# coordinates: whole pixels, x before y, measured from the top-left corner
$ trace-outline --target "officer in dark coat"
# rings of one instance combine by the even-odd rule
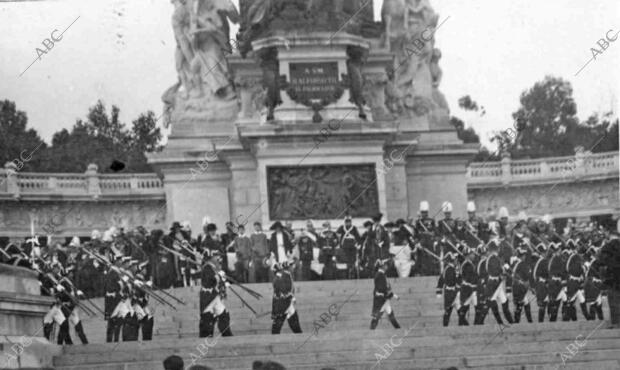
[[[503,322],[499,313],[498,305],[498,301],[502,303],[502,308],[506,321],[511,324],[513,323],[512,316],[508,306],[509,304],[506,295],[505,287],[502,282],[502,278],[504,274],[504,267],[502,261],[498,255],[499,247],[496,241],[491,241],[489,245],[489,250],[490,254],[486,260],[486,268],[487,276],[485,284],[485,295],[487,298],[487,305],[491,310],[498,324],[502,326]]]
[[[220,267],[220,259],[216,256],[209,256],[205,258],[207,262],[203,268],[201,277],[200,308],[199,337],[213,337],[215,323],[217,322],[218,328],[223,336],[232,336],[230,325],[230,316],[225,304],[227,282],[224,274]]]
[[[515,305],[514,322],[519,324],[521,316],[521,312],[525,309],[525,315],[528,322],[532,323],[531,306],[530,302],[534,299],[534,295],[530,291],[532,284],[532,261],[529,257],[528,250],[521,244],[517,249],[517,255],[514,259],[514,262],[512,268],[512,287],[513,301]]]
[[[346,216],[344,220],[344,224],[339,227],[336,232],[339,238],[340,247],[343,250],[347,267],[347,278],[350,279],[354,278],[359,275],[356,272],[357,266],[356,266],[358,250],[361,242],[361,238],[356,227],[352,225],[352,220],[350,216]]]
[[[374,280],[374,282],[372,316],[370,327],[371,330],[375,330],[381,317],[384,312],[388,315],[389,320],[394,328],[398,329],[400,326],[395,317],[391,304],[391,299],[394,298],[399,299],[392,291],[386,275],[386,260],[377,260],[377,270]]]
[[[436,259],[426,252],[420,249],[423,248],[437,255],[440,253],[435,240],[435,231],[436,227],[434,219],[429,217],[428,213],[429,209],[429,205],[427,201],[422,201],[420,204],[420,215],[415,224],[415,231],[419,238],[421,247],[417,249],[416,267],[415,265],[416,274],[420,274],[423,276],[436,275],[440,275],[440,264]]]
[[[323,225],[324,229],[319,240],[321,251],[319,258],[319,263],[324,263],[323,274],[323,279],[328,280],[337,279],[336,259],[335,261],[336,250],[339,246],[339,240],[338,236],[331,228],[330,222],[326,221]]]
[[[459,281],[460,282],[459,301],[460,308],[457,311],[459,319],[459,326],[465,325],[466,326],[469,324],[466,318],[469,312],[470,304],[476,306],[477,302],[476,289],[477,289],[478,277],[476,267],[473,262],[475,252],[474,248],[464,247],[462,252],[465,256],[465,259],[461,265]]]
[[[488,250],[485,245],[480,245],[477,249],[480,258],[477,264],[476,273],[478,278],[476,290],[477,300],[475,307],[475,312],[474,325],[482,325],[487,314],[488,310],[486,291],[486,286],[485,286],[488,275],[486,271],[486,263]]]
[[[550,278],[547,283],[549,302],[548,310],[550,322],[556,322],[560,306],[566,299],[565,287],[567,278],[566,266],[566,262],[558,244],[551,242],[550,247],[552,254],[549,261],[549,265],[548,269]],[[568,316],[563,318],[567,320]],[[564,308],[562,313],[565,313]]]
[[[273,283],[273,288],[274,292],[272,302],[272,334],[280,334],[283,324],[286,319],[293,333],[302,333],[297,312],[294,306],[295,299],[293,293],[294,291],[292,275],[288,269],[289,267],[288,262],[285,261],[281,264],[276,262],[273,267],[275,272]]]
[[[586,277],[584,289],[585,293],[585,301],[590,304],[590,314],[589,319],[593,320],[598,317],[599,320],[603,320],[602,299],[603,282],[601,276],[601,270],[603,267],[597,252],[597,248],[593,246],[589,249],[594,250],[594,254],[591,260],[585,263],[586,269]]]
[[[121,301],[121,292],[123,285],[121,278],[118,272],[110,267],[109,266],[107,272],[105,273],[104,286],[105,295],[104,300],[104,304],[105,320],[108,321],[106,333],[106,342],[118,342],[123,324],[122,318],[112,316],[113,312]],[[115,258],[113,262],[116,266],[120,266],[121,261],[120,258]]]
[[[154,316],[149,305],[149,296],[147,293],[146,289],[136,289],[132,301],[133,307],[138,323],[138,330],[142,332],[142,340],[147,341],[152,340],[154,323]],[[151,287],[151,281],[146,281],[146,277],[148,269],[148,261],[137,264],[137,269],[135,277],[139,283]],[[138,337],[138,333],[136,331],[136,341]]]
[[[451,252],[447,252],[444,257],[445,262],[445,266],[439,278],[436,289],[436,293],[439,300],[443,294],[443,306],[444,308],[443,323],[444,328],[448,326],[451,313],[456,303],[457,293],[459,288],[458,283],[458,276],[455,264],[455,255]]]
[[[549,264],[549,255],[544,244],[541,243],[536,246],[536,253],[534,265],[532,272],[533,284],[534,287],[537,303],[539,309],[538,314],[538,322],[543,322],[549,299],[548,294],[547,283],[549,279],[549,272],[548,268]]]
[[[577,321],[577,316],[575,304],[578,301],[583,315],[588,321],[590,316],[588,312],[584,294],[585,272],[583,258],[577,251],[575,242],[570,238],[567,242],[567,247],[569,251],[569,256],[566,265],[567,274],[566,309],[568,318],[573,321]]]
[[[298,240],[298,246],[300,255],[301,265],[301,280],[306,281],[311,280],[312,273],[311,266],[312,261],[314,257],[314,248],[317,246],[313,238],[315,236],[304,230],[301,235]]]

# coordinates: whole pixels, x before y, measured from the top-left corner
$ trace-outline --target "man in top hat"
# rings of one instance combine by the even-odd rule
[[[253,223],[254,231],[250,237],[251,245],[252,263],[250,267],[250,282],[269,282],[269,265],[265,262],[269,260],[270,252],[269,240],[262,229],[262,224],[258,222]]]
[[[502,325],[503,322],[499,313],[498,302],[501,304],[506,321],[511,324],[513,323],[512,316],[509,309],[509,303],[506,295],[505,286],[502,281],[502,277],[505,273],[503,263],[498,255],[499,247],[494,239],[489,245],[489,251],[490,253],[486,260],[486,268],[487,276],[485,285],[486,289],[485,295],[487,296],[487,305],[491,310],[498,324]]]
[[[343,250],[347,267],[347,277],[345,278],[351,279],[359,276],[359,272],[357,269],[357,255],[360,247],[361,239],[357,228],[353,226],[351,216],[347,215],[344,220],[344,225],[341,225],[335,233],[338,235],[340,248]]]
[[[456,304],[457,293],[459,288],[457,272],[455,264],[455,255],[451,252],[447,252],[444,257],[445,261],[445,266],[439,278],[436,289],[437,298],[440,299],[443,294],[444,304],[443,326],[447,328],[453,308]]]
[[[205,257],[206,263],[203,268],[202,273],[200,297],[199,337],[213,337],[215,324],[217,322],[218,328],[223,336],[232,336],[230,325],[230,315],[225,305],[226,293],[226,289],[229,284],[225,278],[225,274],[220,267],[220,259],[219,254]]]
[[[285,232],[284,227],[279,221],[275,221],[270,228],[273,232],[270,237],[269,243],[270,247],[270,252],[274,260],[281,263],[288,260],[292,258],[293,250],[293,245],[291,241],[287,232]]]
[[[477,299],[476,292],[478,281],[478,275],[473,260],[475,256],[475,250],[462,244],[462,252],[465,257],[460,267],[459,286],[460,287],[459,294],[458,306],[460,306],[457,311],[459,320],[458,323],[459,326],[467,326],[469,323],[466,318],[469,312],[470,305],[477,306]]]
[[[384,260],[378,259],[376,263],[377,265],[377,271],[374,278],[373,303],[372,312],[372,318],[370,328],[371,330],[375,330],[381,317],[384,312],[388,315],[388,318],[394,328],[398,329],[400,326],[395,317],[395,315],[391,306],[391,299],[394,298],[398,300],[398,296],[393,293],[386,275],[386,261]]]
[[[292,275],[288,269],[289,268],[288,261],[280,263],[276,262],[273,267],[274,271],[272,309],[272,334],[280,334],[284,321],[287,321],[293,333],[302,333],[297,312],[294,306],[295,302],[293,280]]]
[[[424,249],[438,255],[439,251],[435,239],[435,233],[436,227],[435,220],[429,216],[429,203],[423,200],[420,204],[420,215],[415,224],[415,231],[420,241],[420,248],[418,248],[417,255],[416,274],[420,274],[424,276],[435,275],[440,274],[440,265],[437,259],[422,249]]]

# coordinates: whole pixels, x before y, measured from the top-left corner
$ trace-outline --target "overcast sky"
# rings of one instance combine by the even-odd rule
[[[158,116],[162,109],[161,94],[176,81],[173,53],[174,43],[170,22],[173,6],[168,0],[53,0],[29,2],[6,2],[0,0],[0,98],[15,101],[19,109],[27,112],[30,126],[35,128],[48,143],[55,131],[72,126],[77,118],[85,116],[89,107],[101,98],[109,107],[113,103],[121,108],[121,119],[128,124],[142,112],[153,110]],[[450,103],[452,113],[475,127],[486,143],[490,132],[507,128],[512,125],[511,113],[517,109],[519,94],[549,74],[564,78],[572,83],[580,117],[584,119],[592,113],[614,110],[617,116],[620,80],[620,39],[614,43],[576,76],[576,72],[592,58],[591,48],[612,29],[611,38],[620,30],[620,0],[585,0],[431,0],[431,4],[440,15],[440,21],[449,18],[436,34],[437,45],[444,55],[440,63],[444,73],[441,88]],[[459,111],[457,99],[467,93],[486,109],[485,116]],[[36,49],[56,29],[64,33],[61,41],[26,70],[37,57]],[[375,4],[377,15],[381,6],[380,1]]]

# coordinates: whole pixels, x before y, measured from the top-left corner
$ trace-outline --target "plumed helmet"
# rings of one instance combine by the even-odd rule
[[[498,217],[501,218],[507,218],[509,217],[509,213],[506,207],[500,207],[498,214]]]
[[[469,201],[467,204],[467,212],[475,212],[476,210],[476,206],[474,202],[473,201]]]
[[[453,208],[451,202],[445,201],[442,205],[442,211],[445,212],[452,212]]]
[[[422,212],[427,211],[425,212],[429,211],[429,203],[426,201],[421,201],[420,204],[419,210]]]

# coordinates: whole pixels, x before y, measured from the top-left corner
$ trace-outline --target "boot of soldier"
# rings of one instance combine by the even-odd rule
[[[521,314],[523,308],[523,304],[517,304],[515,309],[514,316],[514,323],[518,323],[520,322]]]
[[[44,332],[44,336],[49,342],[53,327],[53,323],[46,323],[48,324],[44,324],[43,330]]]
[[[297,312],[295,312],[288,320],[289,327],[290,327],[293,333],[302,333],[302,330],[300,326],[299,319]]]
[[[122,330],[124,326],[124,320],[121,318],[117,318],[115,319],[114,336],[114,342],[119,342]]]
[[[449,323],[450,317],[452,311],[452,307],[446,308],[443,316],[443,326],[446,327],[447,327]]]
[[[152,340],[153,329],[154,323],[154,317],[150,317],[150,318],[147,316],[143,318],[142,323],[142,339],[143,341]]]
[[[592,303],[590,306],[589,313],[589,319],[587,320],[594,320],[596,317],[596,303]]]
[[[393,310],[388,316],[389,320],[393,326],[394,328],[399,329],[400,327],[400,326],[396,319]]]
[[[488,312],[488,306],[487,308],[485,304],[480,304],[475,306],[475,312],[474,325],[483,325],[485,319]]]
[[[468,306],[463,306],[457,311],[459,319],[458,325],[461,326],[468,326],[469,324],[466,318],[466,315],[469,310],[469,306],[467,305]]]
[[[114,325],[114,320],[113,318],[109,318],[107,322],[106,335],[106,342],[109,343],[113,341]]]
[[[201,315],[199,325],[199,337],[203,338],[204,337],[213,337],[214,328],[215,324],[215,319],[211,313],[205,313]]]
[[[540,323],[544,321],[544,319],[546,308],[544,304],[543,306],[539,307],[538,312],[538,322]]]
[[[511,313],[509,309],[509,302],[508,300],[502,304],[502,309],[504,316],[506,320],[509,324],[513,324],[513,319]]]
[[[570,315],[569,311],[570,311],[569,307],[566,302],[563,302],[562,305],[561,309],[562,315],[562,321],[565,322],[570,321]]]
[[[549,304],[548,309],[549,318],[549,322],[556,322],[557,320],[558,312],[559,308],[559,304],[557,302],[553,302]]]
[[[528,322],[528,323],[532,323],[533,319],[532,321],[531,306],[529,303],[524,306],[525,315]]]
[[[586,320],[592,320],[592,319],[589,313],[588,314],[587,304],[584,302],[580,304],[580,307],[583,315]]]
[[[57,344],[62,345],[64,344],[71,345],[73,344],[69,331],[69,324],[68,320],[64,319],[66,320],[61,324],[59,328],[59,332],[57,340]]]
[[[284,320],[283,318],[277,318],[272,320],[272,334],[280,334],[282,326],[283,326]]]
[[[84,344],[88,344],[88,341],[83,329],[83,327],[81,321],[76,325],[75,326],[75,330],[83,345]]]
[[[603,315],[603,313],[602,304],[596,304],[596,312],[599,320],[604,320]]]
[[[494,317],[499,325],[503,325],[503,322],[500,315],[498,305],[496,301],[492,301],[489,305]]]
[[[370,329],[373,330],[375,330],[378,324],[379,319],[374,319],[374,317],[371,321],[370,325]]]
[[[127,314],[123,320],[122,331],[121,329],[122,337],[122,341],[124,342],[131,341],[131,323],[132,319],[130,314]]]
[[[222,313],[222,314],[218,316],[218,329],[222,335],[223,337],[233,336],[232,332],[230,328],[231,324],[230,323],[230,316],[228,311],[227,310]]]

